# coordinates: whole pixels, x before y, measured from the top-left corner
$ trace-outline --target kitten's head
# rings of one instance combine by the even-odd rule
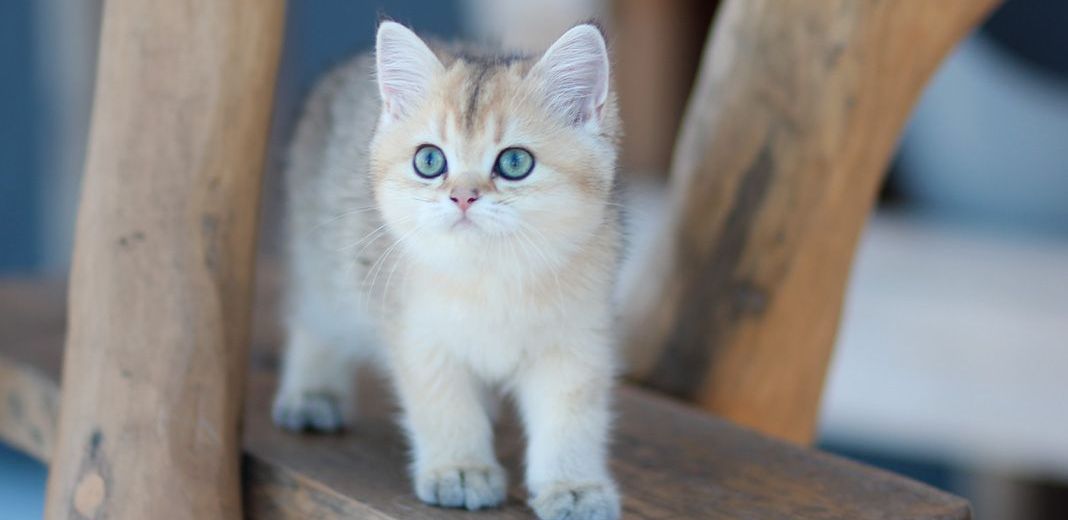
[[[502,251],[529,251],[551,263],[562,262],[596,232],[608,217],[614,177],[619,124],[610,83],[609,62],[603,36],[597,27],[585,23],[566,32],[542,56],[522,57],[432,51],[418,36],[400,24],[385,21],[378,29],[376,53],[377,79],[382,102],[380,121],[371,147],[373,189],[376,201],[388,227],[410,253],[434,263],[464,263]]]

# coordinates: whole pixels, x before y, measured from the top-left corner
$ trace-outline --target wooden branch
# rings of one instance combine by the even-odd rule
[[[284,19],[283,0],[180,0],[161,2],[109,0],[105,5],[90,143],[77,225],[69,304],[69,335],[64,366],[59,430],[47,492],[46,518],[240,518],[239,428],[250,312],[249,307],[260,180]]]
[[[767,433],[804,443],[812,440],[825,372],[834,341],[844,290],[857,237],[871,208],[885,167],[914,101],[944,55],[997,4],[997,0],[944,0],[929,2],[770,0],[730,0],[721,5],[673,158],[670,222],[642,283],[630,297],[627,315],[630,360],[636,377],[653,387],[699,402],[704,408]]]
[[[616,395],[618,416],[611,464],[623,494],[625,519],[704,518],[907,519],[970,519],[968,502],[917,482],[822,453],[770,439],[646,391],[625,386]],[[422,505],[414,495],[407,472],[409,452],[396,418],[396,406],[383,382],[361,378],[358,424],[343,435],[299,435],[272,426],[269,403],[275,387],[280,332],[276,317],[277,283],[259,285],[245,416],[244,453],[245,514],[251,519],[434,519],[509,520],[534,518],[525,505],[521,479],[512,477],[509,498],[501,509],[468,514]],[[41,439],[19,447],[38,459],[46,459],[55,431],[54,409],[43,396],[56,395],[63,336],[63,295],[60,285],[0,280],[0,441],[10,442],[29,437]],[[497,452],[513,477],[521,475],[523,444],[522,428],[507,409],[497,430]],[[270,267],[260,268],[260,277],[270,282]],[[164,517],[165,510],[138,519]]]

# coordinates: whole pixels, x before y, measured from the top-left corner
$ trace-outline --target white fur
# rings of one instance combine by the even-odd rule
[[[589,124],[602,125],[608,73],[603,41],[595,27],[569,31],[515,88],[503,130],[492,124],[461,140],[461,121],[424,115],[441,113],[431,93],[448,70],[409,30],[387,22],[378,32],[377,89],[368,88],[366,62],[355,61],[327,78],[314,93],[296,136],[288,172],[290,207],[289,346],[275,410],[276,421],[290,428],[314,427],[348,419],[343,410],[328,410],[330,401],[343,408],[351,401],[351,361],[373,357],[384,360],[404,410],[404,426],[412,445],[415,494],[430,504],[475,509],[499,505],[506,494],[505,475],[494,454],[490,404],[497,391],[514,394],[528,434],[526,482],[540,518],[611,519],[619,517],[619,498],[607,467],[610,396],[615,370],[610,302],[618,234],[609,202],[615,167],[615,142],[588,126],[544,122],[528,100],[547,94],[584,113]],[[493,163],[502,146],[528,146],[541,161],[527,180],[505,181],[491,175]],[[450,174],[429,180],[414,175],[410,153],[424,143],[435,143],[445,152]],[[464,215],[448,197],[456,187],[480,189],[481,196]],[[581,61],[572,58],[592,52],[605,58]]]

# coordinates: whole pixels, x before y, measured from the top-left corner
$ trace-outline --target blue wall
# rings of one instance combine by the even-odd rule
[[[32,0],[6,0],[0,3],[0,272],[30,272],[39,261],[38,233],[39,221],[35,205],[38,196],[39,174],[38,145],[39,130],[42,119],[38,116],[44,107],[37,87],[33,64],[35,52]]]

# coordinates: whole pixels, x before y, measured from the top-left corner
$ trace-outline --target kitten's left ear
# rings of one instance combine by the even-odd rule
[[[445,69],[434,53],[416,34],[406,27],[396,22],[386,21],[381,23],[377,31],[375,52],[377,79],[383,105],[383,114],[390,119],[397,119],[409,114],[416,104],[423,100],[428,93],[431,81]]]
[[[541,83],[549,108],[562,116],[571,124],[581,125],[589,121],[598,121],[608,96],[609,76],[609,61],[604,38],[600,30],[592,24],[583,24],[572,28],[559,38],[544,54],[531,71],[531,75]]]

